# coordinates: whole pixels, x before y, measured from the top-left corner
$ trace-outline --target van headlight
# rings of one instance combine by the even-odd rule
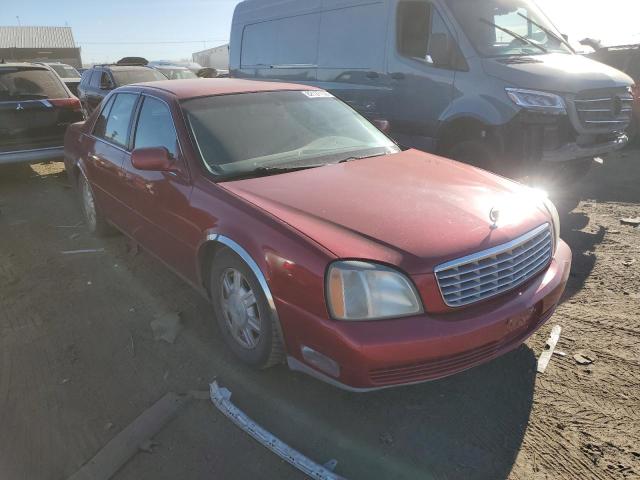
[[[332,264],[327,272],[326,287],[327,304],[332,317],[337,320],[357,321],[374,320],[407,316],[423,313],[422,305],[418,295],[411,281],[402,273],[386,266],[360,261],[340,261]]]
[[[547,198],[544,201],[545,208],[549,213],[552,219],[552,224],[554,240],[553,249],[554,255],[560,240],[560,230],[561,228],[559,214],[555,206],[552,201]]]
[[[565,101],[561,96],[551,93],[539,91],[511,88],[506,88],[507,96],[517,105],[529,110],[549,114],[559,115],[567,113]]]

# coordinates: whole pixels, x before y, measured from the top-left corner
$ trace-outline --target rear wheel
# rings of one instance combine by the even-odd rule
[[[79,181],[79,191],[81,198],[81,202],[86,224],[90,232],[96,236],[103,237],[113,233],[113,227],[111,227],[97,207],[91,186],[85,176],[81,173]]]
[[[280,334],[265,295],[255,275],[242,259],[229,250],[223,250],[216,255],[211,271],[210,291],[217,322],[226,343],[236,356],[245,363],[255,367],[265,369],[282,362],[284,358],[284,348]]]

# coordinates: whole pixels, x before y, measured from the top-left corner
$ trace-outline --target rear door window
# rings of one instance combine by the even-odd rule
[[[121,147],[126,147],[128,143],[132,115],[139,95],[133,94],[122,93],[116,95],[113,105],[108,114],[105,130],[103,138]]]
[[[94,71],[91,77],[90,82],[90,86],[94,88],[99,89],[101,85],[101,79],[105,74],[104,72],[98,71]]]
[[[176,132],[171,114],[166,104],[160,100],[150,97],[145,97],[138,120],[134,143],[134,148],[165,147],[175,159],[178,155],[178,142]]]
[[[23,68],[0,68],[0,101],[5,100],[46,99],[67,98],[68,94],[60,81],[55,74],[47,69]]]
[[[106,129],[107,118],[114,101],[115,97],[113,95],[103,107],[99,116],[98,117],[94,126],[93,134],[97,137],[104,138],[105,133]]]

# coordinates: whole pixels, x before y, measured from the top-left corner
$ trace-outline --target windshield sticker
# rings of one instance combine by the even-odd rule
[[[302,91],[303,94],[309,98],[333,98],[333,95],[328,92],[319,90],[314,90],[316,91]]]

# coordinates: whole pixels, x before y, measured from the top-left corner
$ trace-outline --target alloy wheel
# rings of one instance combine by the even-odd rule
[[[244,348],[252,350],[257,347],[261,334],[261,321],[256,296],[246,278],[237,270],[233,268],[227,268],[221,276],[220,305],[224,316],[225,324],[235,341]]]

